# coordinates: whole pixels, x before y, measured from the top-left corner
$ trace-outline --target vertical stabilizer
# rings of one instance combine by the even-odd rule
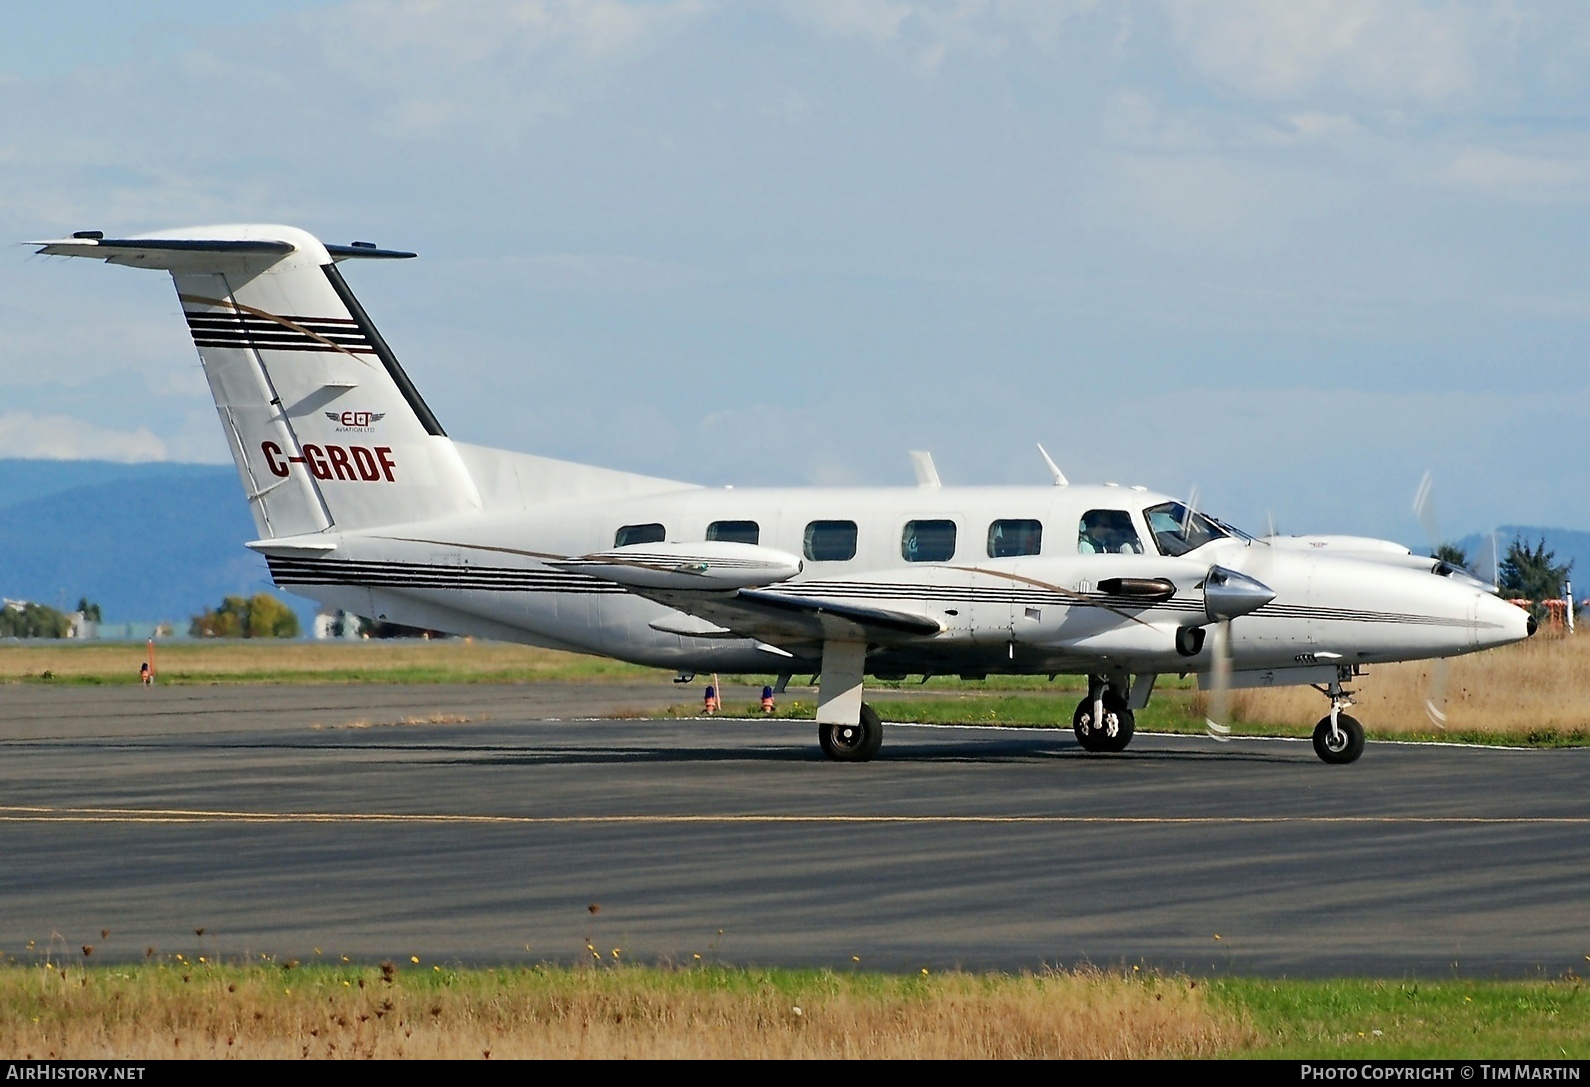
[[[115,264],[164,269],[171,273],[261,536],[277,537],[423,520],[480,509],[480,498],[463,461],[340,275],[336,263],[344,258],[412,256],[360,246],[328,247],[300,229],[249,225],[190,229],[112,240],[87,236],[43,244],[42,253],[96,257]]]

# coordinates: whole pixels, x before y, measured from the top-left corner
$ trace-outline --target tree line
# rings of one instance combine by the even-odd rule
[[[1533,547],[1521,538],[1514,537],[1496,570],[1498,592],[1504,598],[1526,600],[1537,606],[1547,600],[1559,600],[1564,598],[1574,562],[1558,563],[1554,551],[1547,550],[1543,536]],[[1469,559],[1465,551],[1454,544],[1448,543],[1437,547],[1432,557],[1458,567],[1470,569]]]

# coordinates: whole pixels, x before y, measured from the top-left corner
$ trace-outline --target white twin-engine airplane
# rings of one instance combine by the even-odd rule
[[[335,608],[396,623],[562,649],[694,673],[819,673],[818,728],[822,750],[835,761],[870,760],[883,740],[880,717],[862,698],[864,676],[1081,673],[1090,683],[1072,721],[1085,750],[1122,751],[1159,675],[1194,673],[1217,697],[1228,687],[1313,684],[1331,701],[1313,736],[1316,753],[1328,764],[1354,761],[1364,740],[1344,685],[1371,663],[1447,657],[1518,641],[1534,633],[1533,620],[1470,575],[1387,542],[1343,537],[1250,537],[1172,498],[1137,487],[1071,486],[1050,460],[1053,487],[942,487],[927,455],[918,453],[916,488],[711,488],[465,444],[448,438],[337,269],[342,260],[413,257],[367,244],[327,245],[297,228],[241,224],[108,239],[95,230],[40,244],[39,252],[168,271],[172,275],[261,537],[247,545],[266,556],[275,584]]]

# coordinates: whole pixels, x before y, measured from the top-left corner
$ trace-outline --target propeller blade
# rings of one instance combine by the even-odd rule
[[[1448,658],[1436,658],[1431,665],[1430,682],[1424,707],[1427,718],[1438,730],[1445,731],[1447,726],[1446,700],[1450,674],[1450,664]],[[1432,473],[1425,471],[1414,498],[1413,508],[1427,539],[1430,554],[1434,555],[1442,542],[1434,509]]]
[[[1450,678],[1450,662],[1448,658],[1436,658],[1432,665],[1429,693],[1425,703],[1426,716],[1437,729],[1445,732],[1447,725],[1446,701]]]
[[[1412,507],[1427,540],[1429,551],[1433,554],[1442,542],[1433,499],[1433,475],[1427,470],[1423,475],[1416,491]]]
[[[1213,663],[1206,726],[1208,734],[1218,742],[1225,742],[1230,738],[1229,713],[1231,666],[1230,645],[1230,619],[1222,619],[1212,627],[1211,654]]]
[[[1184,515],[1181,526],[1182,534],[1186,536],[1190,528],[1199,498],[1199,487],[1195,484],[1191,489],[1184,507]]]

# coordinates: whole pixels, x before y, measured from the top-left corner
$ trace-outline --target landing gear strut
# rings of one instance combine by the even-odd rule
[[[1331,712],[1319,721],[1314,730],[1312,740],[1315,753],[1325,763],[1335,765],[1349,764],[1357,760],[1363,752],[1365,740],[1363,727],[1358,720],[1342,711],[1353,705],[1352,692],[1345,690],[1339,678],[1320,690],[1331,699]]]
[[[1119,752],[1125,750],[1134,735],[1135,716],[1123,691],[1104,677],[1090,677],[1088,696],[1078,706],[1073,717],[1073,728],[1079,744],[1088,752]]]

